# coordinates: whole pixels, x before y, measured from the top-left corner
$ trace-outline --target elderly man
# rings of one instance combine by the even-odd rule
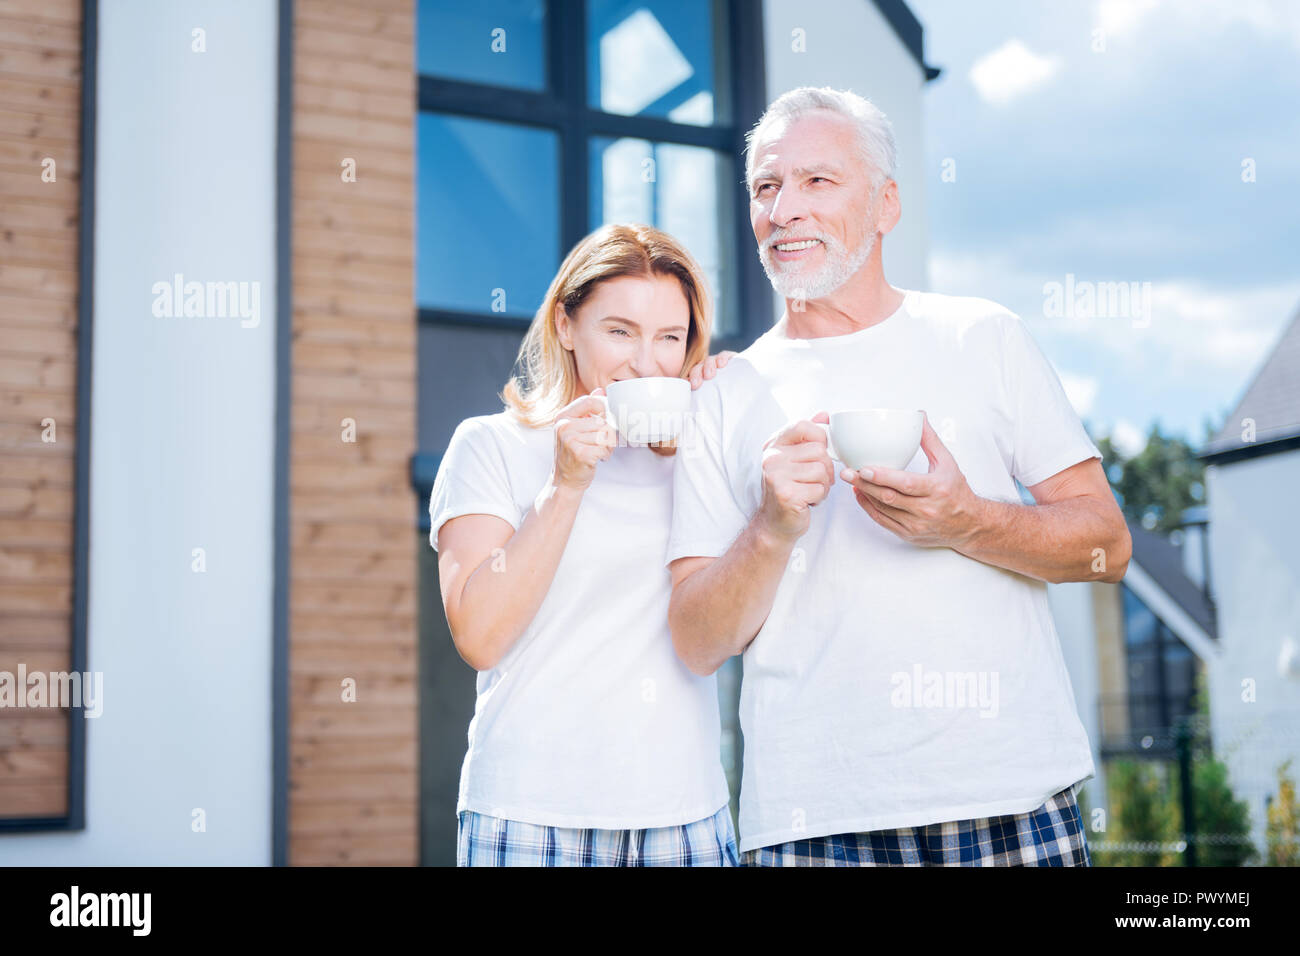
[[[752,225],[765,271],[787,305],[779,321],[696,393],[692,433],[675,470],[674,515],[667,558],[674,586],[670,615],[675,650],[694,673],[711,674],[731,655],[745,654],[740,711],[745,746],[740,816],[741,848],[746,865],[859,864],[1088,865],[1090,861],[1073,787],[1095,772],[1050,614],[1045,582],[1121,580],[1130,555],[1130,539],[1092,444],[1051,367],[1016,315],[989,300],[896,289],[883,276],[881,246],[901,216],[891,124],[876,107],[853,93],[805,87],[774,101],[749,136],[746,156]],[[831,411],[858,408],[924,409],[921,447],[906,468],[835,469],[822,427]],[[1037,505],[1023,505],[1016,482],[1028,489]]]

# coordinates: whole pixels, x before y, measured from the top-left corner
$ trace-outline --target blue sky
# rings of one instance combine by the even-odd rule
[[[1057,368],[1077,409],[1097,435],[1110,433],[1121,447],[1137,451],[1152,420],[1199,445],[1206,417],[1221,423],[1300,304],[1300,3],[1287,0],[1052,0],[908,0],[925,29],[927,60],[945,70],[926,92],[926,165],[932,287],[935,291],[986,296],[1020,314]],[[1075,283],[1138,283],[1136,306],[1110,314],[1051,316],[1043,286],[1068,280]],[[1243,182],[1243,163],[1249,162],[1255,181]],[[1141,291],[1149,290],[1149,310],[1141,310]]]

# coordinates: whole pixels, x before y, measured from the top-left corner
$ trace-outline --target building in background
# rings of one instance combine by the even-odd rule
[[[455,789],[474,700],[474,674],[455,654],[443,617],[425,507],[441,452],[460,419],[494,411],[527,321],[566,249],[602,221],[644,219],[680,235],[707,269],[719,303],[717,348],[744,348],[776,317],[749,230],[739,158],[744,134],[770,99],[799,84],[852,88],[876,101],[898,132],[903,220],[885,244],[887,276],[902,287],[927,288],[921,105],[926,80],[921,27],[901,0],[483,0],[371,0],[363,5],[320,0],[137,0],[12,0],[0,12],[0,491],[0,670],[102,674],[102,715],[86,719],[84,707],[0,710],[0,860],[44,864],[445,864],[453,861]],[[734,784],[736,665],[721,679]]]
[[[1300,508],[1295,499],[1300,490],[1300,312],[1299,308],[1221,429],[1204,450],[1209,527],[1209,564],[1212,572],[1222,658],[1210,674],[1212,731],[1217,739],[1242,742],[1223,754],[1238,796],[1250,802],[1256,842],[1261,842],[1268,800],[1277,792],[1277,768],[1289,758],[1293,780],[1300,776]]]
[[[1278,792],[1278,769],[1290,760],[1292,780],[1300,773],[1300,510],[1288,496],[1300,486],[1300,311],[1251,381],[1233,414],[1200,454],[1206,465],[1206,506],[1188,509],[1177,532],[1165,537],[1130,522],[1134,551],[1124,582],[1049,585],[1049,594],[1079,712],[1092,744],[1097,777],[1084,786],[1091,807],[1107,807],[1106,767],[1111,760],[1134,757],[1175,763],[1178,729],[1195,719],[1197,686],[1204,687],[1208,726],[1191,728],[1227,766],[1233,795],[1250,807],[1252,844],[1265,852],[1268,808]]]

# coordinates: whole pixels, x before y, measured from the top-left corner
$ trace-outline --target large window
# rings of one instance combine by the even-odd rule
[[[714,348],[742,347],[771,324],[770,295],[753,251],[744,202],[739,201],[743,136],[762,108],[761,8],[757,0],[495,0],[470,4],[457,0],[420,0],[418,30],[419,91],[416,292],[422,322],[525,327],[565,253],[590,230],[607,222],[647,222],[676,235],[702,264],[715,298]]]
[[[1129,721],[1131,733],[1136,739],[1148,735],[1159,738],[1162,744],[1169,744],[1169,736],[1180,719],[1194,714],[1196,657],[1158,616],[1126,586],[1121,585],[1124,615],[1125,646],[1127,662]]]

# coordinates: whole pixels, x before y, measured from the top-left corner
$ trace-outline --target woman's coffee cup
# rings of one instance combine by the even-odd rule
[[[921,410],[901,409],[867,408],[831,412],[829,425],[818,423],[828,433],[828,452],[832,458],[855,470],[875,465],[895,469],[904,469],[920,447],[923,428],[924,414]]]
[[[680,437],[691,406],[691,386],[689,380],[681,378],[649,376],[612,382],[605,389],[606,418],[627,442],[643,444],[673,441]]]

